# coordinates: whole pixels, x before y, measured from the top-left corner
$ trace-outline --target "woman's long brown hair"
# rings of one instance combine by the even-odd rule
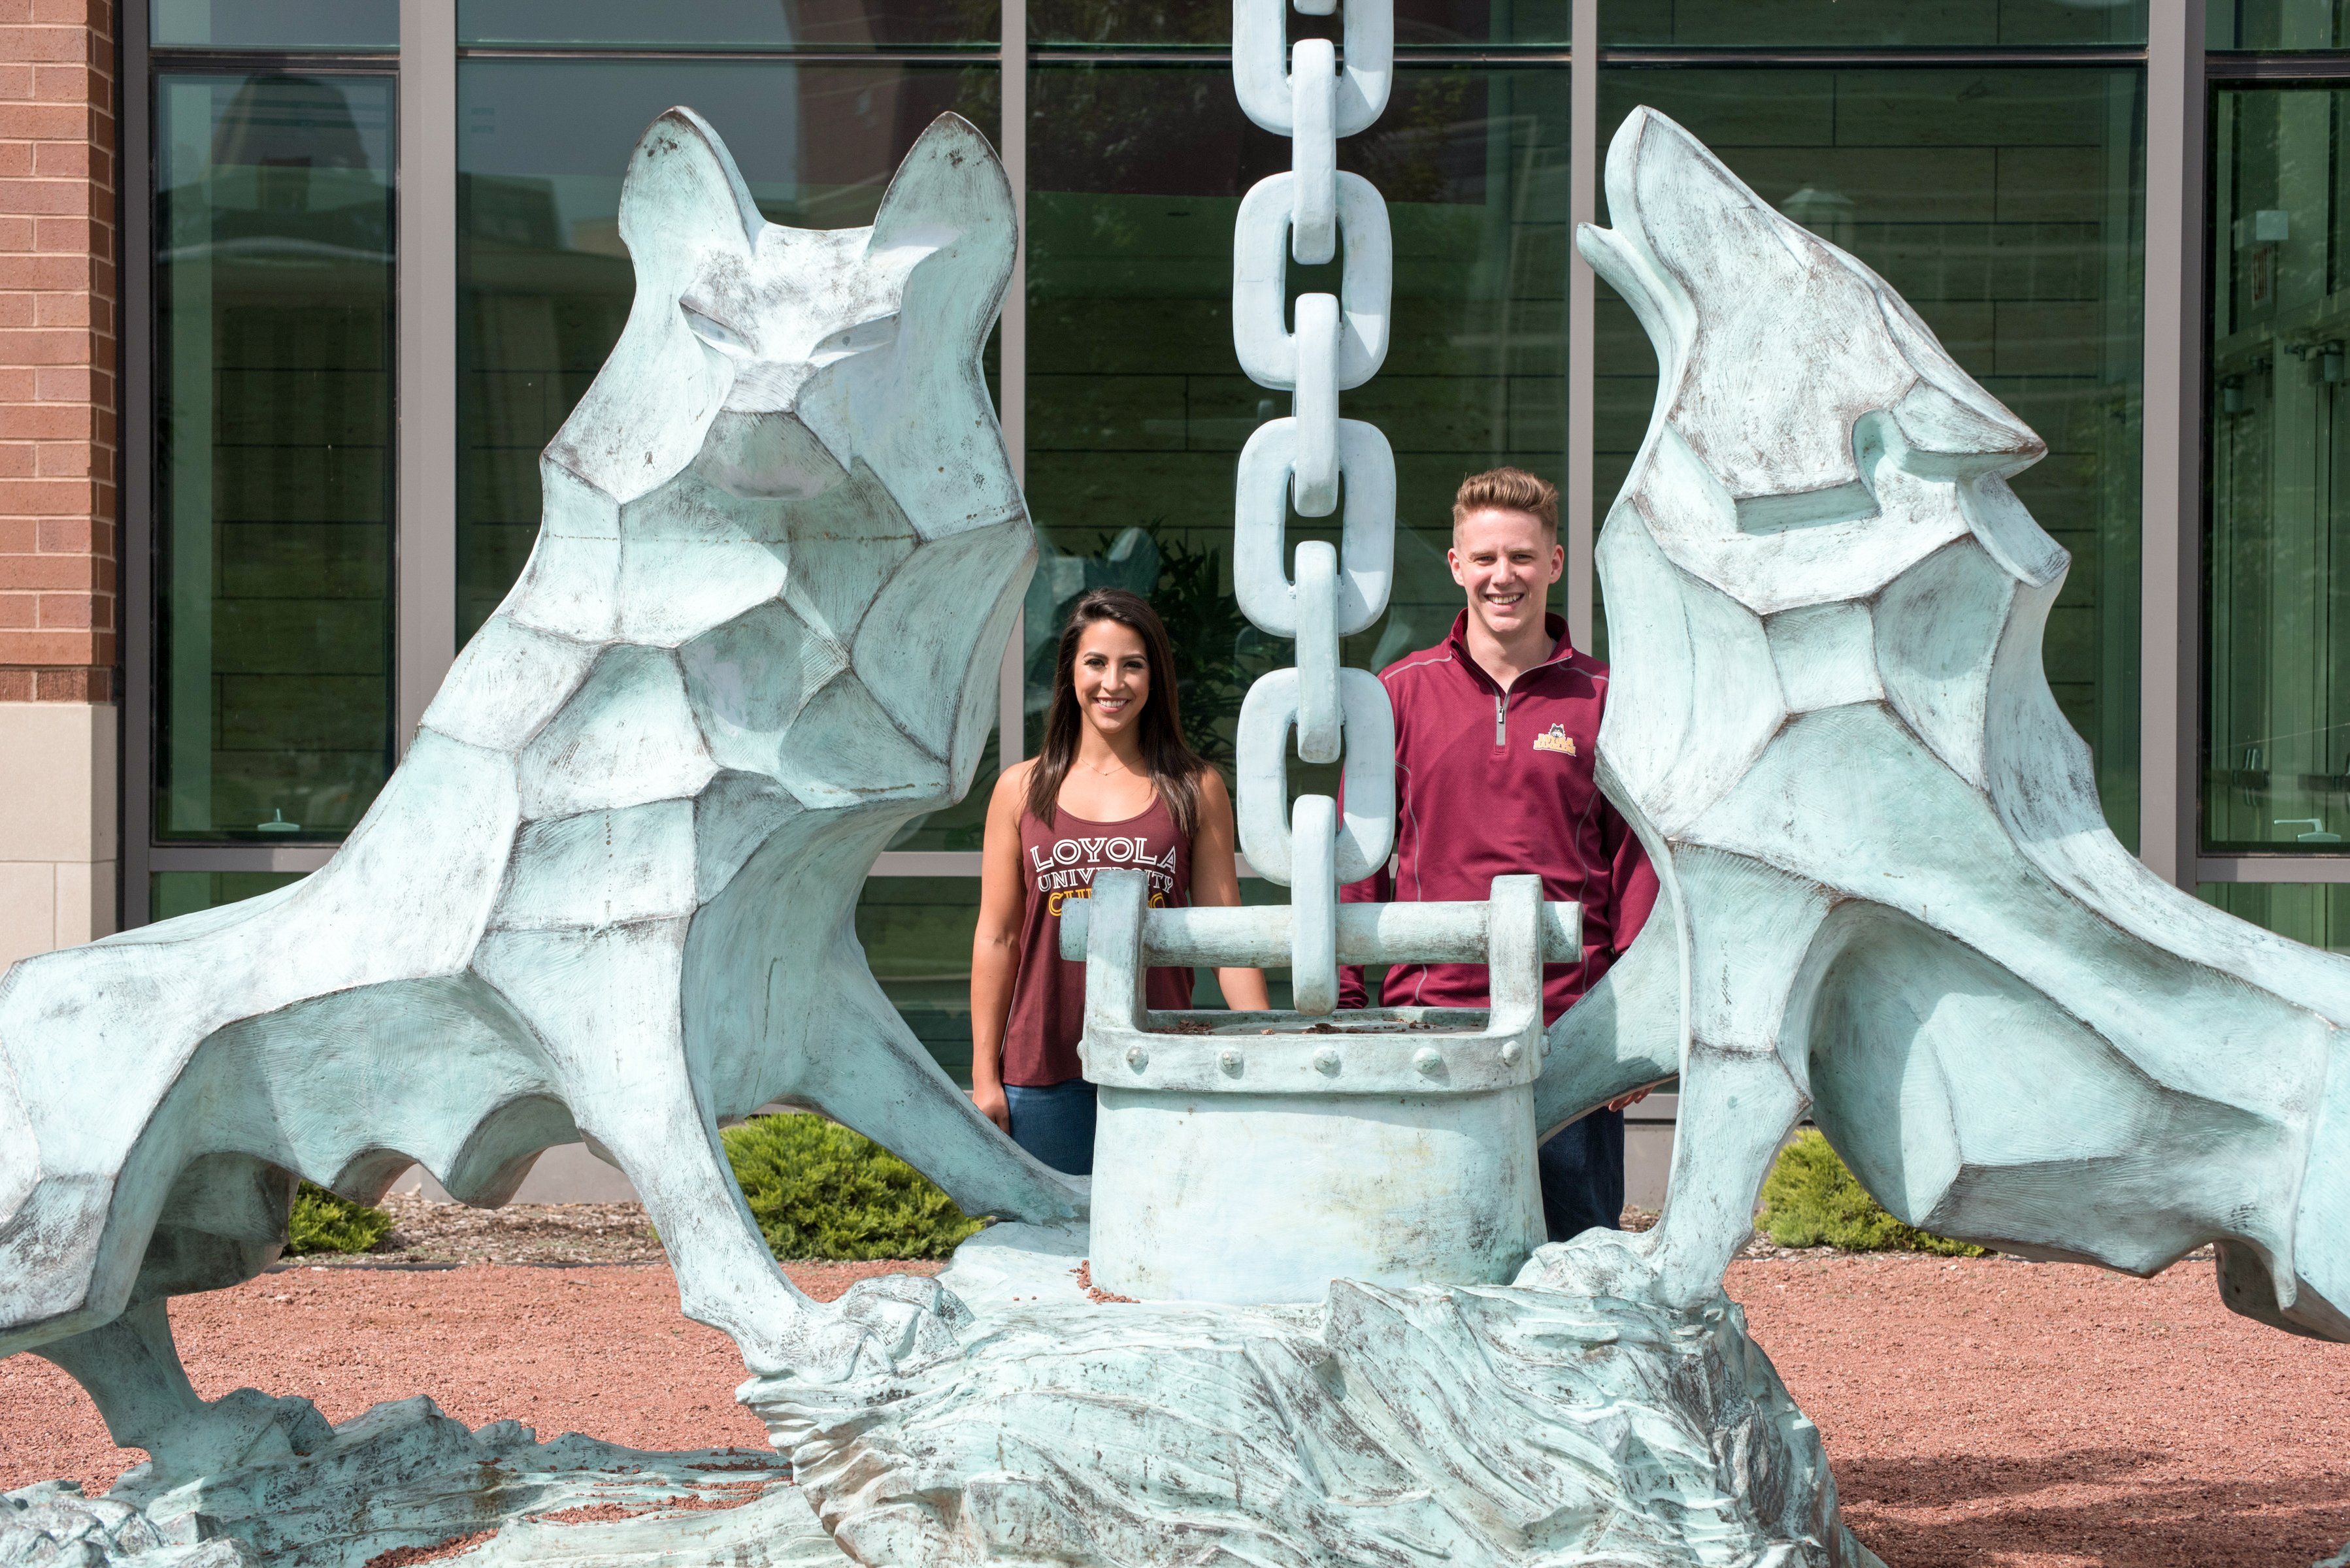
[[[1139,740],[1144,763],[1152,785],[1186,839],[1194,837],[1199,815],[1200,775],[1206,764],[1190,749],[1183,737],[1171,644],[1162,622],[1144,598],[1123,588],[1097,588],[1085,593],[1073,607],[1059,640],[1052,696],[1041,750],[1026,787],[1026,810],[1049,827],[1055,823],[1057,794],[1076,757],[1083,721],[1073,685],[1075,659],[1084,628],[1102,620],[1113,620],[1138,633],[1144,645],[1150,686],[1141,718]]]

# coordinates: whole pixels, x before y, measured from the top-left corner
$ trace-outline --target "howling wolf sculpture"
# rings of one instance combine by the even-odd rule
[[[541,1149],[587,1136],[631,1177],[671,1253],[686,1314],[732,1334],[753,1372],[827,1379],[883,1369],[918,1336],[944,1332],[931,1282],[899,1279],[821,1309],[797,1293],[773,1262],[722,1158],[719,1121],[785,1098],[887,1137],[971,1210],[1066,1220],[1084,1195],[1003,1139],[932,1064],[876,986],[853,933],[853,906],[873,858],[897,827],[969,788],[996,703],[998,662],[1034,562],[1034,535],[977,364],[1014,256],[1014,202],[993,151],[968,123],[941,116],[900,167],[870,229],[808,233],[765,223],[714,131],[676,109],[651,126],[630,161],[619,216],[639,286],[617,349],[544,456],[545,522],[520,582],[459,658],[383,795],[326,868],[281,892],[18,963],[0,984],[0,1355],[33,1349],[81,1379],[118,1439],[182,1473],[230,1464],[276,1429],[296,1449],[325,1428],[304,1401],[196,1400],[172,1349],[164,1299],[249,1278],[278,1253],[296,1174],[369,1201],[413,1158],[468,1202],[502,1202]]]
[[[1643,109],[1619,129],[1606,170],[1615,229],[1581,232],[1584,255],[1631,304],[1657,348],[1660,383],[1650,429],[1598,545],[1616,681],[1600,736],[1600,777],[1655,857],[1668,897],[1621,966],[1556,1028],[1541,1096],[1545,1126],[1644,1081],[1680,1075],[1680,1131],[1660,1227],[1639,1239],[1585,1238],[1585,1269],[1611,1256],[1620,1285],[1689,1304],[1709,1298],[1744,1235],[1767,1165],[1804,1105],[1868,1189],[1906,1221],[2026,1256],[2089,1262],[2143,1275],[2216,1241],[2222,1294],[2235,1310],[2299,1334],[2350,1339],[2350,1078],[2337,1026],[2350,1016],[2350,963],[2254,929],[2159,881],[2105,826],[2085,749],[2055,707],[2040,662],[2041,630],[2069,560],[2012,494],[2007,479],[2044,454],[2041,441],[1956,367],[1914,313],[1868,268],[1775,213],[1676,124]]]

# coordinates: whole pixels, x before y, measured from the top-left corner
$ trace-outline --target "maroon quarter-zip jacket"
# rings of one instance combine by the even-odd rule
[[[1548,660],[1522,673],[1506,694],[1465,648],[1465,610],[1443,644],[1409,655],[1381,672],[1396,719],[1397,850],[1391,866],[1339,890],[1341,901],[1483,900],[1499,874],[1539,873],[1546,899],[1574,899],[1584,906],[1582,962],[1544,966],[1544,1022],[1555,1022],[1626,950],[1655,903],[1659,882],[1638,840],[1596,786],[1593,757],[1609,682],[1607,666],[1573,649],[1562,617],[1545,618],[1555,645]],[[1384,979],[1382,1004],[1483,1007],[1488,1002],[1487,971],[1479,964],[1395,965]],[[1367,1004],[1361,968],[1341,970],[1340,1007]]]

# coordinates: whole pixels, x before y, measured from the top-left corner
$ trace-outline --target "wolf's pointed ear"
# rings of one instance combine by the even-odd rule
[[[900,165],[883,197],[873,225],[871,250],[912,244],[940,247],[969,235],[962,251],[1001,251],[1007,262],[1013,247],[1015,218],[1011,186],[993,149],[975,127],[956,114],[941,113],[921,135]]]
[[[665,110],[647,130],[631,158],[619,201],[619,231],[641,275],[667,254],[722,251],[749,255],[764,222],[723,142],[712,127],[691,109],[680,107]]]

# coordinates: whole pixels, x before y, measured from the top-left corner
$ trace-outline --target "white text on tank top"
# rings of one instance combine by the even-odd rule
[[[1063,836],[1048,847],[1035,844],[1027,846],[1035,892],[1047,897],[1050,914],[1057,919],[1066,898],[1089,898],[1091,881],[1097,870],[1128,867],[1148,871],[1151,908],[1162,908],[1175,889],[1178,849],[1171,842],[1161,856],[1153,849],[1148,835],[1124,834],[1102,836]]]

